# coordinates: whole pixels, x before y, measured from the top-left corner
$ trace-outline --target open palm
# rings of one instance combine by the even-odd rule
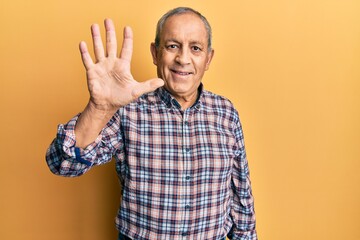
[[[119,57],[117,57],[117,44],[114,23],[109,19],[105,19],[106,39],[106,50],[104,50],[99,28],[97,24],[92,25],[91,29],[96,63],[92,60],[85,42],[80,42],[80,50],[83,63],[86,69],[88,87],[90,94],[90,102],[96,109],[110,111],[115,111],[119,108],[126,105],[145,93],[153,91],[164,84],[162,80],[157,78],[142,82],[135,81],[131,73],[130,69],[133,47],[133,35],[130,27],[124,27],[124,36],[122,48]]]

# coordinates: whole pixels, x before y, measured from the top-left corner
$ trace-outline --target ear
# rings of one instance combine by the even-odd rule
[[[157,66],[157,58],[158,54],[157,49],[155,45],[155,43],[151,43],[150,47],[151,55],[152,53],[153,64]]]
[[[214,55],[214,49],[210,49],[212,50],[207,54],[207,60],[205,68],[205,70],[208,70],[211,62]]]

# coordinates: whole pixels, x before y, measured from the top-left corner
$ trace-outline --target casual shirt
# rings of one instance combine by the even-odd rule
[[[211,239],[218,240],[227,236],[231,239],[256,239],[254,204],[249,176],[249,171],[244,144],[243,132],[237,111],[228,99],[202,89],[202,84],[199,89],[199,96],[194,106],[182,111],[181,106],[171,94],[163,88],[144,95],[135,101],[119,109],[101,132],[95,141],[84,149],[76,148],[74,130],[78,115],[64,125],[59,125],[57,135],[47,151],[47,163],[53,173],[64,176],[79,176],[88,171],[91,167],[109,162],[114,157],[116,161],[116,169],[122,185],[122,201],[116,220],[117,229],[123,234],[135,240],[181,239],[202,240]]]

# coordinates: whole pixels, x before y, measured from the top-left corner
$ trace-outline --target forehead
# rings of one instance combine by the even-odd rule
[[[181,13],[183,14],[174,15],[170,17],[165,21],[161,34],[161,42],[172,40],[171,39],[179,41],[193,41],[207,43],[207,31],[203,22],[200,17],[192,13]]]

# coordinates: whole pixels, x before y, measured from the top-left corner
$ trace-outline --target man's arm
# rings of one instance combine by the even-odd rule
[[[120,117],[115,114],[119,109],[133,101],[143,94],[149,92],[153,91],[164,84],[162,80],[157,78],[146,81],[142,83],[135,81],[130,71],[131,60],[133,47],[133,35],[130,27],[124,27],[123,42],[119,57],[117,55],[117,46],[115,28],[113,22],[109,19],[105,19],[106,39],[106,50],[104,50],[99,28],[97,24],[92,25],[91,30],[93,42],[95,61],[91,58],[85,42],[81,42],[79,46],[83,64],[86,70],[87,82],[90,98],[88,103],[83,112],[78,116],[73,119],[67,124],[59,126],[57,136],[49,147],[46,155],[46,159],[50,169],[53,173],[66,176],[78,176],[84,173],[93,166],[104,163],[110,160],[115,151],[121,151],[122,142],[119,136]]]
[[[236,157],[234,161],[231,186],[232,186],[232,195],[233,199],[232,203],[231,214],[234,224],[231,232],[228,237],[235,240],[251,239],[253,240],[257,239],[255,215],[254,205],[254,201],[252,193],[248,162],[246,156],[243,133],[239,118],[235,111],[237,121],[235,125],[234,132],[236,139],[237,143],[236,148]]]
[[[109,19],[105,19],[106,39],[106,51],[104,49],[98,24],[92,24],[91,29],[95,59],[95,63],[92,59],[85,42],[80,42],[80,51],[86,71],[88,89],[90,94],[90,98],[86,107],[80,116],[75,127],[76,143],[76,147],[84,148],[95,140],[101,130],[119,108],[128,104],[146,92],[150,92],[163,85],[162,79],[152,79],[142,83],[135,81],[130,71],[130,67],[133,48],[133,35],[130,27],[125,27],[123,35],[123,43],[119,58],[117,55],[117,44],[114,23]]]
[[[49,147],[46,154],[46,160],[49,167],[52,172],[57,175],[72,177],[75,176],[79,176],[91,169],[91,167],[105,163],[111,160],[112,156],[116,155],[119,159],[123,159],[123,155],[124,151],[122,135],[120,133],[120,116],[117,112],[101,131],[99,135],[94,142],[90,144],[84,149],[75,146],[76,141],[75,138],[75,127],[79,114],[65,124],[60,124],[58,128],[57,136],[53,141]]]

